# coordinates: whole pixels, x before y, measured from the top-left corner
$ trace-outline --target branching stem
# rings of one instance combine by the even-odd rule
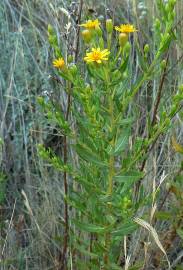
[[[107,195],[111,196],[113,192],[113,179],[115,171],[115,163],[114,156],[115,155],[111,154],[109,160],[109,167],[108,184]],[[107,232],[105,236],[105,245],[106,251],[104,255],[104,261],[106,269],[109,269],[110,260],[109,259],[110,247],[111,237],[110,232]],[[110,121],[110,130],[112,134],[113,132],[115,120],[114,122],[114,114],[113,99],[112,95],[109,91],[108,93],[109,97],[109,103]],[[113,150],[114,147],[115,141],[114,135],[112,135],[112,141],[110,142]],[[110,216],[111,213],[111,204],[112,203],[108,202],[108,211],[107,211]]]

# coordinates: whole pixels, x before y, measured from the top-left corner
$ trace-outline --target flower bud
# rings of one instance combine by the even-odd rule
[[[165,119],[167,116],[167,114],[164,110],[162,113],[162,119]]]
[[[84,42],[89,43],[91,41],[92,37],[91,31],[87,29],[85,30],[83,30],[82,33],[81,32]]]
[[[128,35],[125,33],[120,33],[119,36],[119,43],[120,47],[124,47],[128,40]]]
[[[51,33],[48,38],[48,40],[51,46],[53,46],[53,47],[57,45],[57,37],[54,33],[53,36]]]
[[[176,0],[170,0],[170,3],[173,7],[176,3]]]
[[[106,29],[109,34],[112,33],[113,29],[113,23],[112,19],[107,19],[106,22]]]
[[[173,20],[175,18],[176,14],[175,10],[174,9],[171,13],[171,19]]]
[[[166,59],[162,60],[160,65],[161,69],[164,69],[166,66],[166,60],[164,60]]]
[[[74,56],[70,55],[68,57],[68,63],[72,63],[73,61],[73,57]]]
[[[165,6],[165,10],[167,13],[167,15],[170,11],[169,5],[167,3]]]
[[[54,33],[53,27],[49,24],[48,25],[48,34],[50,35]]]
[[[173,10],[176,3],[176,0],[170,0],[169,3],[169,11],[172,12],[172,10]]]
[[[92,90],[91,87],[88,83],[85,88],[86,93],[89,94],[93,91]]]
[[[124,80],[128,78],[128,73],[127,72],[123,72],[122,79],[123,77],[123,81]]]
[[[147,54],[149,53],[149,45],[147,43],[144,47],[144,53]]]
[[[125,196],[123,199],[123,202],[127,202],[128,200],[129,199]]]
[[[44,105],[44,98],[40,96],[38,96],[37,99],[38,104],[42,106]]]
[[[156,30],[160,30],[161,24],[159,19],[156,19],[155,22],[155,26]]]

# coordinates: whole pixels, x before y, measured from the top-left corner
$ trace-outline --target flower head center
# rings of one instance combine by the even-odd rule
[[[94,52],[93,53],[93,59],[96,61],[101,59],[102,57],[102,56],[101,52],[97,51],[96,51]]]

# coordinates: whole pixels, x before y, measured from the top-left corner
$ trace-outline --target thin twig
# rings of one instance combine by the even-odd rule
[[[81,17],[83,5],[83,0],[80,0],[79,4],[78,13],[78,17],[76,23],[77,23],[76,34],[76,39],[74,51],[74,60],[76,64],[77,61],[79,52],[79,48],[80,32],[80,26],[79,26],[81,21]]]
[[[161,98],[162,94],[162,91],[166,76],[166,72],[168,64],[169,54],[167,54],[165,68],[164,66],[163,74],[162,74],[159,86],[156,100],[154,109],[153,114],[152,121],[151,125],[153,126],[154,125],[156,121],[156,117],[157,113]]]

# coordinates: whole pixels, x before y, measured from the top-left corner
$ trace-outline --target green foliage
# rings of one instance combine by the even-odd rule
[[[45,112],[49,121],[56,124],[58,129],[69,141],[68,148],[78,156],[77,166],[70,156],[68,160],[62,161],[50,150],[46,150],[39,145],[39,154],[57,169],[68,173],[74,181],[78,183],[78,187],[71,186],[68,194],[65,188],[65,207],[69,204],[76,210],[74,218],[67,216],[71,222],[70,230],[75,232],[69,236],[72,240],[72,245],[87,257],[91,257],[92,262],[86,261],[85,266],[89,269],[105,267],[101,269],[121,269],[117,263],[121,252],[115,249],[120,246],[123,237],[133,232],[138,227],[132,220],[139,209],[147,203],[145,195],[141,194],[139,202],[131,195],[136,183],[143,180],[144,173],[138,169],[141,162],[147,159],[151,148],[158,138],[170,128],[172,118],[180,109],[180,100],[174,98],[168,114],[159,114],[159,125],[155,125],[154,120],[146,123],[147,137],[135,137],[131,146],[129,144],[133,128],[139,116],[132,112],[128,112],[129,106],[134,106],[134,100],[144,84],[160,74],[166,66],[164,62],[164,56],[175,36],[173,28],[175,1],[169,1],[165,8],[162,1],[157,1],[162,17],[162,21],[156,20],[153,29],[157,42],[155,55],[151,63],[147,63],[147,55],[151,49],[147,43],[144,48],[144,53],[135,48],[139,56],[142,71],[133,83],[129,84],[131,73],[130,69],[131,51],[127,33],[121,36],[120,47],[118,47],[118,40],[112,39],[111,30],[112,21],[106,21],[107,29],[107,36],[105,40],[103,31],[98,21],[93,21],[94,26],[88,27],[87,33],[83,32],[83,38],[86,43],[86,34],[91,31],[87,44],[88,50],[84,59],[87,63],[85,77],[82,73],[82,66],[74,64],[74,73],[72,64],[67,64],[65,71],[58,67],[58,73],[65,81],[65,93],[69,96],[68,107],[72,116],[68,117],[68,114],[61,113],[62,109],[57,102],[53,104],[45,102],[43,98],[38,98],[39,103]],[[50,25],[48,28],[50,45],[55,49],[54,53],[57,58],[61,56],[64,61],[68,58],[59,47],[53,30]],[[78,248],[78,237],[82,243],[82,239],[87,239],[86,243]],[[78,257],[75,262],[83,269]],[[103,52],[105,54],[104,62],[102,56]],[[71,125],[74,121],[76,128]],[[94,233],[95,237],[89,241]],[[71,170],[65,169],[68,165]],[[161,62],[161,70],[158,68]]]
[[[24,1],[2,0],[0,4],[0,57],[1,63],[0,86],[0,139],[0,168],[0,227],[1,233],[0,250],[4,249],[1,264],[2,269],[45,269],[52,268],[84,270],[115,269],[129,269],[133,270],[155,268],[168,270],[164,257],[160,256],[157,246],[153,244],[147,231],[143,229],[139,230],[132,218],[140,216],[154,227],[173,267],[182,270],[182,265],[177,259],[182,246],[182,144],[182,84],[182,30],[181,26],[182,10],[181,0],[173,1],[168,0],[110,1],[83,1],[84,5],[80,7],[79,1],[41,0]],[[109,60],[100,64],[93,63],[85,65],[83,59],[93,46],[110,50]],[[133,22],[138,31],[134,34],[120,36],[115,30],[115,26],[129,21]],[[101,23],[99,28],[90,30],[78,26],[86,20],[97,18]],[[53,69],[51,65],[52,61],[59,58],[64,58],[66,69]],[[81,19],[78,13],[81,7]],[[26,197],[22,198],[22,189]]]

